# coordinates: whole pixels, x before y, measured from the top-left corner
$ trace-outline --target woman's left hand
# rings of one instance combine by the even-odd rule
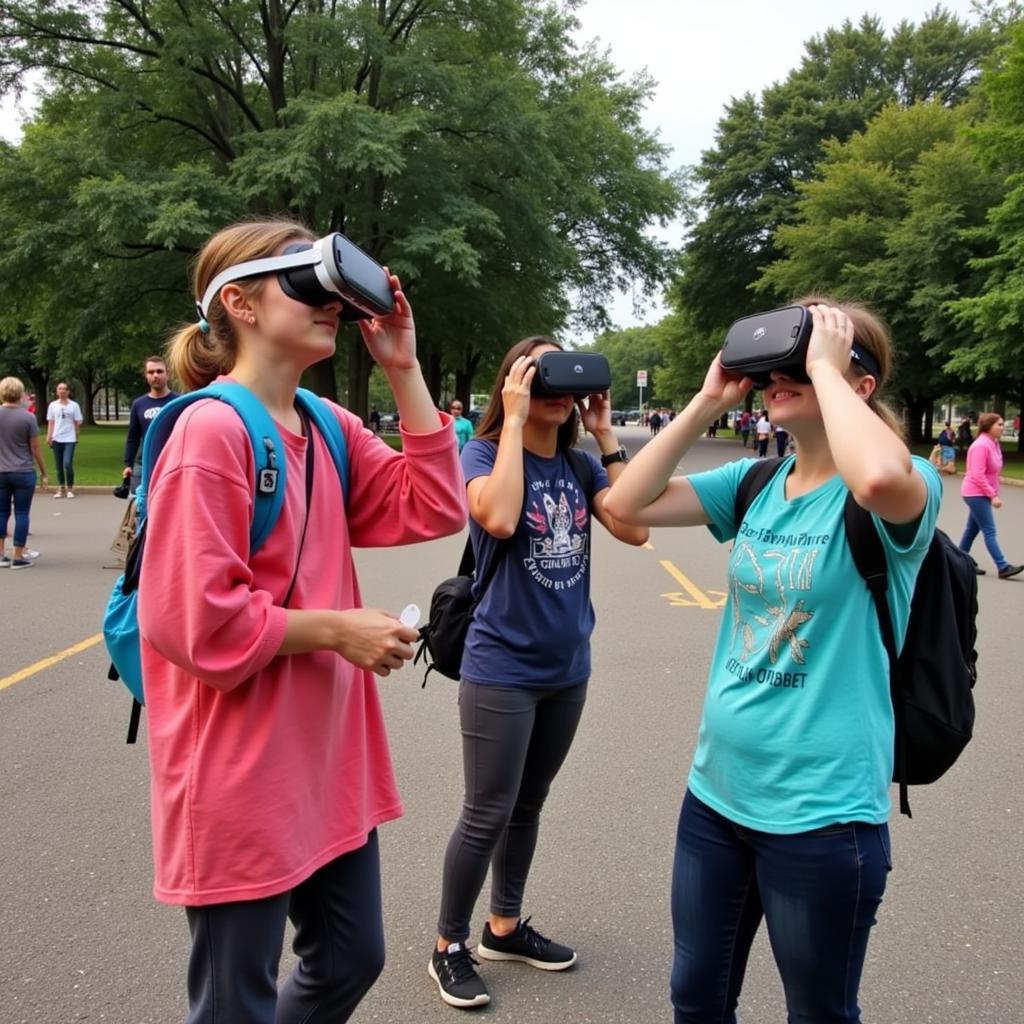
[[[611,417],[610,396],[609,390],[587,396],[586,398],[578,397],[576,403],[582,424],[588,433],[595,435],[603,431],[612,431]]]
[[[406,370],[417,368],[415,328],[411,307],[401,288],[399,278],[384,267],[388,274],[395,302],[394,309],[387,316],[358,321],[358,325],[367,348],[374,359],[384,370]]]
[[[809,377],[815,365],[829,364],[838,369],[840,373],[845,374],[849,368],[851,357],[851,349],[854,337],[854,325],[843,310],[825,305],[813,305],[808,308],[812,316],[813,328],[808,346],[805,364]]]

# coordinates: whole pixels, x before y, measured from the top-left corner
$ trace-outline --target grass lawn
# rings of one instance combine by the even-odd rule
[[[123,455],[128,423],[118,424],[103,424],[93,427],[83,427],[75,454],[74,462],[75,480],[78,485],[98,485],[114,487],[120,481],[123,468]],[[41,433],[41,444],[51,487],[57,482],[52,449],[45,444],[45,433]],[[401,450],[400,434],[382,435],[384,441],[394,448]]]

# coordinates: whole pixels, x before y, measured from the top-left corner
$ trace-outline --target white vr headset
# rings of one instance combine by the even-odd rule
[[[394,309],[394,299],[389,278],[383,267],[341,233],[334,232],[315,241],[290,244],[281,255],[248,261],[225,269],[215,277],[195,306],[201,321],[205,322],[212,302],[224,286],[232,282],[276,272],[282,290],[290,297],[311,306],[319,307],[332,302],[342,301],[341,319],[351,321],[388,315]]]

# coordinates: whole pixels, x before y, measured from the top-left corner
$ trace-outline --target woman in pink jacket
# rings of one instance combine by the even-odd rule
[[[968,553],[979,532],[983,535],[985,544],[996,565],[999,578],[1006,579],[1024,572],[1024,565],[1011,565],[1003,554],[997,540],[993,509],[1002,507],[999,489],[1003,458],[1000,441],[1004,426],[1003,416],[989,411],[979,416],[977,437],[967,451],[965,474],[961,486],[961,493],[968,507],[969,515],[959,547]],[[976,565],[976,572],[981,576],[985,571]]]
[[[264,547],[250,557],[253,457],[246,429],[236,411],[215,400],[197,402],[182,413],[154,469],[148,499],[148,542],[139,605],[149,736],[156,899],[185,907],[193,943],[188,972],[189,1023],[289,1024],[345,1021],[382,969],[384,950],[376,828],[402,814],[373,673],[385,676],[411,658],[417,633],[390,612],[362,607],[351,555],[352,546],[390,546],[456,533],[465,523],[464,494],[451,418],[434,407],[417,362],[412,312],[396,277],[390,276],[395,306],[387,317],[359,321],[363,340],[390,383],[401,418],[403,453],[392,451],[348,411],[329,403],[347,440],[350,480],[347,507],[336,469],[319,431],[307,428],[293,403],[300,376],[312,364],[334,354],[342,300],[316,306],[285,293],[275,271],[254,274],[240,266],[314,241],[307,229],[289,221],[262,221],[231,226],[208,240],[196,263],[193,288],[202,301],[199,322],[183,328],[170,342],[168,365],[188,390],[225,376],[251,389],[275,419],[286,451],[286,493],[282,512]],[[298,964],[279,992],[276,982],[286,918],[293,920]],[[307,499],[307,464],[313,483]]]

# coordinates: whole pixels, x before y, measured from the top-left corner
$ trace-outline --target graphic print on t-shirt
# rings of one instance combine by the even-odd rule
[[[575,586],[585,576],[588,560],[588,510],[586,498],[574,480],[562,478],[551,480],[535,480],[530,483],[530,494],[524,519],[530,531],[530,553],[523,561],[526,569],[537,583],[549,589],[562,590]]]
[[[809,642],[798,634],[801,629],[816,613],[806,607],[805,598],[796,596],[813,590],[814,565],[819,553],[819,548],[792,547],[788,549],[768,548],[758,551],[746,540],[738,540],[732,556],[733,563],[729,581],[732,594],[732,651],[743,663],[767,649],[770,663],[776,665],[781,651],[787,646],[794,662],[803,666]],[[828,536],[817,539],[828,543]]]

